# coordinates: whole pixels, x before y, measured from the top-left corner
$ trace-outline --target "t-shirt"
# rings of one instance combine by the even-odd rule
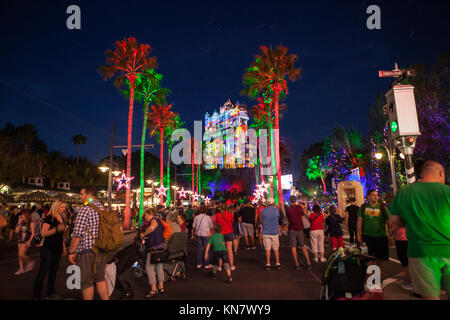
[[[323,230],[324,218],[323,214],[319,213],[313,212],[308,218],[311,224],[310,227],[310,231],[319,230]]]
[[[195,212],[194,210],[189,208],[189,209],[186,210],[185,213],[187,217],[187,220],[191,220],[193,219],[193,215]]]
[[[304,230],[303,220],[304,219],[302,219],[304,215],[303,209],[300,205],[293,204],[287,208],[286,212],[289,224],[289,230],[300,231]]]
[[[279,210],[272,206],[268,206],[262,210],[261,217],[262,217],[263,235],[278,235],[279,231],[278,230],[280,213]]]
[[[351,226],[356,226],[357,224],[357,216],[359,208],[359,207],[353,204],[352,204],[345,209],[346,212],[348,212],[348,224]]]
[[[53,235],[45,237],[44,240],[43,247],[44,247],[48,249],[52,252],[61,252],[63,249],[63,241],[64,241],[62,232],[58,232]],[[49,229],[52,228],[56,228],[59,223],[59,221],[51,215],[49,215],[44,219],[43,223],[49,224],[50,225]]]
[[[248,206],[244,206],[239,212],[239,216],[242,217],[242,223],[253,224],[255,223],[255,217],[256,211],[255,213],[255,208]]]
[[[224,242],[224,237],[222,233],[214,233],[209,237],[208,242],[213,247],[213,251],[215,252],[220,251],[226,251],[226,248]]]
[[[213,227],[213,223],[212,222],[211,217],[205,214],[201,214],[199,215],[198,215],[194,218],[193,227],[195,230],[196,237],[197,236],[205,237],[209,236],[210,232],[210,231]]]
[[[384,218],[380,208],[380,203],[377,203],[373,208],[369,203],[365,205],[365,212],[361,213],[363,206],[358,210],[358,217],[362,217],[363,219],[362,234],[367,236],[374,237],[386,237],[386,223],[389,219],[389,210],[384,206],[385,214]]]
[[[234,216],[230,212],[226,211],[223,213],[219,213],[215,215],[216,219],[216,223],[220,224],[222,227],[222,234],[226,234],[233,233],[233,227],[232,223],[234,222]]]
[[[406,228],[406,232],[408,240],[408,257],[418,258],[421,257],[441,257],[450,258],[450,187],[446,185],[438,183],[429,183],[417,182],[402,189],[397,193],[392,202],[390,207],[392,214],[400,216],[404,220]]]
[[[327,230],[329,233],[331,237],[338,237],[343,236],[343,232],[339,224],[344,222],[343,218],[337,214],[330,214],[325,220],[326,224],[328,225],[328,229]]]

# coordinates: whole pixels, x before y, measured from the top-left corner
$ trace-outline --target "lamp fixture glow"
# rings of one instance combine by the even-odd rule
[[[104,173],[110,169],[107,167],[102,167],[104,166],[100,167],[99,166],[99,170]]]
[[[378,161],[379,160],[383,157],[382,153],[378,152],[376,154],[375,152],[375,157]]]

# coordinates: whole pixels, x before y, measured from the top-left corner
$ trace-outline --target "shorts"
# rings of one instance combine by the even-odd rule
[[[81,274],[81,290],[83,290],[93,286],[95,282],[100,282],[105,281],[105,269],[106,261],[101,254],[97,255],[96,264],[96,271],[94,274],[94,263],[96,255],[91,252],[79,254],[76,260],[77,264],[80,268]]]
[[[414,289],[415,292],[425,297],[440,297],[442,288],[450,296],[450,258],[431,257],[413,258],[409,257],[409,269]]]
[[[396,244],[397,256],[401,263],[402,267],[408,267],[408,257],[407,255],[408,241],[396,241]]]
[[[234,237],[234,234],[233,233],[229,233],[227,234],[223,234],[224,238],[224,241],[227,242],[232,242]]]
[[[277,235],[263,235],[263,244],[266,251],[271,250],[271,249],[277,251],[275,250],[279,250],[280,243],[279,240],[279,236]]]
[[[213,260],[213,264],[217,266],[219,265],[219,260],[222,259],[222,263],[225,264],[225,263],[229,263],[228,253],[225,251],[218,251],[214,252]]]
[[[253,224],[247,223],[241,223],[242,232],[244,236],[250,236],[250,237],[254,236],[254,228]]]
[[[376,259],[381,260],[389,260],[389,245],[388,238],[386,237],[374,237],[363,235],[362,237],[368,248],[368,253],[370,256],[374,256]]]
[[[289,230],[288,234],[289,240],[289,244],[291,248],[296,248],[298,244],[298,246],[303,247],[304,245],[304,235],[303,231],[301,231]]]

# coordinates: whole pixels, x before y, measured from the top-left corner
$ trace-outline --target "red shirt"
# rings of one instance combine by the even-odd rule
[[[290,206],[289,206],[286,211],[289,222],[289,230],[297,231],[301,231],[304,229],[303,222],[302,218],[304,214],[303,209],[301,206],[295,204]]]
[[[310,231],[319,230],[323,230],[324,221],[324,217],[323,214],[321,214],[313,212],[309,217],[309,220],[311,224],[310,229]],[[321,215],[320,216],[316,218],[317,215]]]
[[[222,226],[222,230],[221,232],[222,234],[226,234],[233,233],[233,227],[232,223],[234,222],[234,215],[227,211],[224,212],[226,213],[219,213],[215,215],[216,219],[216,223],[220,224]]]
[[[186,231],[186,227],[184,222],[183,224],[180,225],[180,228],[182,232]]]

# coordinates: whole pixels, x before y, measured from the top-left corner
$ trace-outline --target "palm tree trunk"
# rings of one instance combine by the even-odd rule
[[[163,134],[164,128],[162,127],[160,127],[160,187],[163,186],[164,186],[163,175],[163,140]],[[160,197],[160,205],[163,205],[163,194],[161,194]]]
[[[130,85],[130,96],[129,105],[128,128],[127,151],[127,176],[130,177],[131,175],[131,154],[132,132],[132,128],[133,110],[134,102],[135,82],[131,80]],[[130,188],[126,188],[126,206],[124,216],[124,229],[128,229],[130,226]]]
[[[281,167],[280,156],[279,135],[279,97],[278,92],[276,89],[274,93],[275,113],[275,149],[277,177],[278,193],[278,200],[282,207],[284,207],[283,194],[281,183]]]
[[[324,193],[328,192],[326,190],[326,186],[323,175],[320,176],[323,186],[324,190]]]
[[[167,202],[166,200],[167,206],[170,206],[171,201],[171,197],[170,180],[170,155],[172,147],[170,142],[169,144],[168,147],[168,157],[167,164],[166,179],[166,183],[168,188],[170,188],[167,191]]]
[[[196,192],[195,191],[195,174],[194,157],[194,152],[195,148],[194,144],[192,144],[191,157],[191,167],[192,165],[191,175],[192,193]]]
[[[79,166],[79,160],[80,148],[80,144],[77,144],[77,166]]]
[[[140,169],[140,200],[139,221],[139,227],[141,224],[144,211],[144,198],[145,172],[144,168],[145,158],[145,147],[144,147],[146,139],[147,117],[148,119],[148,103],[145,103],[144,110],[144,118],[142,134],[141,138]]]

